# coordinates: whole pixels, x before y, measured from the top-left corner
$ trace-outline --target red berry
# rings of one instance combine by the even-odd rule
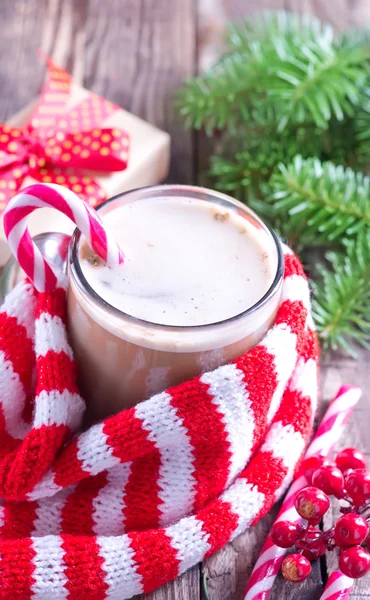
[[[297,538],[297,526],[293,523],[289,521],[279,521],[272,526],[271,535],[273,543],[282,548],[289,548],[296,542]]]
[[[311,571],[311,565],[308,559],[300,554],[292,554],[287,556],[284,560],[282,564],[282,571],[283,575],[288,581],[295,582],[300,582],[306,579],[309,575]]]
[[[349,546],[360,545],[366,538],[369,532],[369,527],[366,521],[362,517],[355,513],[348,513],[341,516],[338,520],[335,526],[335,532],[334,536],[335,542],[338,546]]]
[[[326,552],[327,548],[325,543],[322,539],[318,540],[322,535],[322,531],[311,526],[308,530],[306,530],[304,538],[298,539],[296,543],[296,547],[308,560],[312,561],[320,557]]]
[[[338,468],[334,466],[327,465],[321,467],[314,472],[312,479],[312,484],[320,489],[329,495],[332,495],[338,498],[342,498],[344,495],[344,478],[342,472]]]
[[[299,491],[295,499],[295,507],[299,515],[306,520],[312,525],[315,525],[319,523],[324,515],[330,507],[330,501],[327,495],[321,490],[315,487],[306,487]]]
[[[344,575],[355,579],[363,576],[370,570],[370,554],[364,550],[361,546],[353,546],[355,547],[348,548],[341,553],[339,560],[339,566]]]
[[[314,472],[321,467],[327,465],[334,465],[333,461],[328,458],[324,456],[319,455],[315,455],[310,457],[303,461],[302,466],[302,471],[307,480],[310,485],[312,484],[312,477]]]
[[[365,504],[370,497],[370,472],[363,470],[354,470],[353,472],[349,473],[345,479],[345,487],[348,494],[352,499],[355,505],[356,506],[360,506]]]
[[[346,471],[348,469],[366,469],[366,459],[362,452],[355,448],[350,447],[343,450],[339,452],[335,460],[336,464],[342,471]]]

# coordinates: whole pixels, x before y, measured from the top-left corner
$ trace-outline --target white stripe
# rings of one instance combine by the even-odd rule
[[[76,486],[72,486],[61,491],[54,496],[45,498],[38,500],[38,506],[36,509],[36,517],[34,521],[32,536],[35,537],[43,537],[49,535],[58,535],[63,533],[61,524],[62,518],[62,511],[66,503],[67,498],[74,490]]]
[[[93,502],[93,511],[92,515],[94,522],[94,532],[96,535],[115,536],[121,535],[125,532],[123,511],[125,507],[125,487],[131,472],[131,463],[124,463],[116,466],[109,470],[107,474],[108,482],[98,493]]]
[[[27,495],[27,500],[37,500],[40,498],[44,498],[53,496],[62,490],[63,488],[55,483],[54,478],[54,473],[49,469],[44,476]]]
[[[333,401],[329,406],[325,414],[325,420],[331,417],[337,413],[341,412],[348,413],[349,409],[355,406],[359,400],[361,396],[362,392],[359,388],[351,388],[333,400]]]
[[[280,422],[276,422],[271,426],[261,450],[272,452],[274,457],[282,460],[285,467],[290,470],[295,468],[297,460],[301,455],[305,447],[305,441],[300,432],[295,430],[292,424],[284,425]]]
[[[65,565],[63,559],[65,554],[62,545],[63,542],[61,538],[54,535],[32,539],[32,546],[36,553],[31,562],[35,567],[32,573],[32,577],[35,581],[31,587],[34,597],[38,600],[50,600],[55,594],[56,589],[58,600],[62,600],[67,599],[69,593],[65,586],[68,582],[67,578],[64,572]]]
[[[323,594],[319,600],[325,600],[330,597],[330,596],[351,588],[353,586],[354,580],[348,577],[341,573],[340,577],[338,577],[330,586],[325,589]]]
[[[43,313],[36,321],[35,326],[35,351],[37,356],[45,356],[47,352],[51,350],[57,353],[64,352],[73,361],[73,356],[71,348],[67,340],[65,325],[60,317],[51,315],[47,313]]]
[[[65,390],[62,392],[55,390],[49,391],[43,390],[35,397],[35,409],[33,423],[33,428],[38,428],[44,425],[67,425],[72,431],[76,431],[81,424],[83,415],[85,408],[85,404],[79,394]]]
[[[258,490],[257,486],[248,483],[246,479],[242,478],[237,480],[228,490],[221,495],[221,501],[230,503],[232,512],[238,516],[238,525],[232,534],[231,539],[235,538],[247,528],[262,508],[265,500],[265,495]]]
[[[164,526],[176,520],[189,513],[193,505],[195,483],[193,463],[195,459],[187,430],[171,403],[171,396],[165,392],[151,398],[150,402],[138,405],[135,410],[135,416],[141,420],[142,426],[148,433],[148,438],[153,442],[160,453],[161,457],[158,482],[160,503],[159,508],[161,512],[160,525]]]
[[[257,581],[248,591],[244,597],[244,600],[254,600],[262,592],[271,589],[276,577],[275,575],[270,575],[272,576],[264,577],[261,581]],[[285,550],[284,554],[287,551]]]
[[[8,211],[12,209],[14,204],[15,207],[23,206],[22,207],[26,206],[30,206],[34,207],[39,208],[47,207],[49,205],[43,201],[36,196],[26,193],[25,194],[21,189],[20,193],[13,197],[8,204]],[[47,185],[46,183],[42,185]],[[26,219],[29,217],[25,217]]]
[[[280,303],[288,300],[292,302],[301,301],[306,309],[309,311],[310,309],[310,294],[309,287],[307,282],[302,276],[297,274],[293,274],[283,280],[281,296]]]
[[[277,386],[272,398],[267,417],[267,423],[271,422],[280,405],[283,393],[287,383],[293,371],[297,358],[297,352],[296,347],[297,341],[297,337],[285,323],[274,326],[266,335],[263,341],[263,346],[265,346],[268,352],[274,356],[275,369],[277,378]]]
[[[262,447],[262,451],[268,451],[272,452],[273,456],[282,460],[287,472],[280,487],[275,491],[275,501],[277,501],[288,488],[292,480],[298,458],[303,453],[305,446],[305,441],[300,432],[295,431],[291,424],[285,426],[280,422],[276,422],[271,427],[266,438],[266,440]]]
[[[203,523],[194,516],[181,519],[177,524],[167,527],[164,533],[171,538],[171,545],[177,552],[177,558],[180,562],[179,567],[179,574],[183,573],[195,564],[203,560],[205,554],[210,550],[211,546],[208,541],[209,535],[202,529]]]
[[[0,505],[0,527],[1,529],[4,525],[5,521],[5,509],[3,505],[1,503]]]
[[[74,216],[74,221],[76,225],[85,236],[89,239],[90,224],[89,220],[89,216],[85,204],[80,197],[71,190],[63,187],[57,184],[49,184],[53,189],[61,195],[68,204]]]
[[[33,275],[32,280],[35,286],[38,291],[45,291],[46,273],[46,269],[43,257],[41,253],[38,249],[36,245],[34,245],[33,255],[34,257],[34,271]]]
[[[97,538],[97,542],[100,547],[99,553],[103,560],[102,568],[106,573],[104,580],[108,587],[105,593],[108,600],[122,600],[143,592],[142,577],[136,572],[137,564],[135,560],[135,552],[130,546],[130,539],[125,535],[121,536],[103,536]]]
[[[296,391],[302,394],[302,396],[312,399],[312,400],[316,409],[317,393],[317,388],[318,384],[317,379],[317,372],[318,370],[316,361],[312,359],[305,360],[303,357],[298,360],[289,385],[291,391]]]
[[[213,402],[222,414],[228,439],[230,446],[231,453],[229,473],[227,485],[229,485],[241,471],[245,466],[250,457],[253,443],[253,435],[255,427],[255,423],[250,401],[246,388],[247,384],[243,381],[244,373],[233,364],[229,364],[221,367],[214,371],[203,375],[200,380],[209,386],[209,392],[213,397]]]
[[[77,457],[81,462],[82,469],[90,473],[90,475],[95,475],[120,463],[120,459],[113,455],[113,449],[107,444],[107,435],[103,432],[104,422],[91,427],[88,431],[84,432],[79,438],[77,444]]]
[[[15,439],[23,439],[32,426],[24,422],[22,418],[22,412],[24,408],[26,397],[23,385],[20,381],[18,374],[14,372],[12,362],[6,359],[4,352],[0,350],[0,403],[4,418],[7,432]]]
[[[27,336],[32,341],[34,337],[35,327],[35,317],[36,299],[32,285],[22,280],[6,297],[1,308],[1,312],[6,312],[8,316],[16,318],[18,324],[26,328]]]

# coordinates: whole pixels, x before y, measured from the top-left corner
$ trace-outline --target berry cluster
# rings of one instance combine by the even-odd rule
[[[370,550],[370,472],[366,470],[366,461],[364,455],[356,448],[347,448],[337,455],[335,463],[326,457],[317,455],[306,459],[302,466],[302,471],[310,485],[297,492],[295,500],[295,508],[304,521],[298,524],[288,521],[279,521],[273,526],[271,534],[273,542],[279,547],[288,548],[295,546],[296,552],[285,557],[282,566],[282,572],[287,581],[300,582],[307,578],[311,571],[311,561],[320,557],[326,552],[339,548],[339,565],[342,572],[351,578],[360,578],[370,570],[370,555],[364,547]],[[325,532],[317,527],[330,506],[329,495],[339,499],[341,515],[334,526]]]

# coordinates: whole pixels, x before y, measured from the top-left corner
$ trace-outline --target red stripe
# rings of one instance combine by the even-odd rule
[[[276,318],[275,324],[286,324],[291,330],[291,331],[297,335],[303,335],[307,317],[307,311],[302,302],[298,301],[285,300],[280,306]]]
[[[67,390],[73,393],[78,393],[78,389],[76,383],[76,365],[64,351],[58,352],[50,350],[43,356],[39,356],[36,361],[38,378],[37,382],[36,395],[40,394],[42,390],[49,392],[56,390],[62,393]]]
[[[91,243],[92,247],[95,251],[102,259],[107,260],[108,249],[107,242],[107,238],[106,233],[103,227],[97,218],[93,218],[91,215],[87,205],[85,203],[85,208],[88,215],[90,229]]]
[[[0,537],[0,588],[1,600],[29,600],[34,596],[31,587],[34,583],[33,573],[35,568],[32,561],[36,554],[32,546],[32,542],[30,538],[11,540]]]
[[[248,394],[255,425],[254,430],[252,451],[254,451],[261,443],[266,433],[267,427],[267,415],[271,402],[272,397],[277,387],[277,378],[275,368],[274,357],[267,350],[264,346],[260,345],[247,352],[247,353],[233,361],[236,365],[244,374],[243,379],[245,383]]]
[[[99,554],[99,546],[95,537],[83,536],[73,536],[62,534],[62,547],[64,551],[65,574],[68,580],[65,584],[65,587],[68,591],[68,600],[104,600],[108,586],[105,581],[105,572],[103,568],[104,560]]]
[[[172,396],[171,404],[176,410],[184,425],[187,429],[191,444],[194,450],[194,476],[196,480],[194,506],[196,510],[203,507],[206,502],[216,496],[225,489],[228,477],[231,453],[222,413],[220,413],[217,407],[212,401],[212,397],[208,392],[209,386],[200,381],[198,377],[190,381],[168,389],[168,393]]]
[[[281,564],[285,557],[284,555],[279,558],[275,557],[274,559],[268,560],[266,561],[253,571],[248,581],[248,584],[245,593],[251,589],[256,583],[262,581],[266,577],[270,575],[279,570],[279,563]],[[268,537],[266,542],[262,550],[261,555],[268,550],[274,545],[270,537]]]
[[[11,539],[25,538],[31,536],[33,532],[35,519],[37,515],[36,510],[38,506],[38,503],[34,501],[28,502],[8,502],[3,505],[3,524],[0,529],[0,537]]]
[[[48,293],[39,293],[36,310],[36,318],[38,318],[44,313],[46,313],[53,317],[55,316],[60,318],[65,324],[66,322],[67,307],[66,302],[66,294],[65,290],[61,288],[58,288],[53,291]]]
[[[45,203],[45,205],[54,208],[68,217],[74,222],[75,222],[74,214],[69,204],[58,191],[51,187],[44,184],[33,184],[23,189],[22,192],[35,197]]]
[[[150,530],[143,532],[132,532],[127,535],[131,541],[131,547],[135,552],[134,561],[137,565],[136,572],[142,576],[143,589],[144,593],[148,593],[160,586],[174,579],[178,576],[178,567],[180,562],[177,557],[177,552],[171,545],[171,539],[166,535],[164,530]]]
[[[259,491],[268,496],[275,493],[275,492],[282,484],[286,474],[286,468],[283,463],[282,459],[275,457],[271,451],[260,451],[247,467],[243,476],[253,485],[257,485]]]
[[[300,392],[287,389],[284,394],[282,402],[274,418],[274,422],[280,422],[284,425],[292,425],[296,431],[300,432],[304,438],[310,433],[312,420],[312,412],[311,399]]]
[[[211,547],[206,553],[205,558],[212,554],[223,546],[229,541],[232,534],[238,526],[238,516],[232,512],[231,506],[229,503],[219,500],[215,500],[197,514],[197,519],[202,521],[202,530],[209,535],[208,540],[207,540]]]
[[[160,489],[158,483],[160,463],[160,454],[154,447],[151,453],[133,461],[131,467],[131,472],[125,487],[125,507],[123,511],[126,531],[139,531],[158,527],[159,518],[161,513],[160,508],[161,501],[159,497],[159,493]]]
[[[17,449],[4,457],[0,464],[0,496],[8,500],[23,500],[28,492],[30,492],[54,461],[57,452],[63,444],[69,431],[65,425],[42,425],[41,427],[30,431]]]
[[[34,278],[34,262],[35,264],[33,243],[27,228],[20,238],[17,250],[17,259],[19,263],[22,267],[28,277],[29,277],[32,282]]]
[[[94,506],[94,500],[99,492],[107,483],[107,478],[106,471],[79,482],[76,488],[68,497],[62,510],[61,521],[61,529],[65,534],[78,535],[94,535],[94,528],[95,522],[93,518]]]
[[[107,437],[107,443],[112,449],[112,453],[123,462],[127,462],[152,452],[154,445],[148,438],[148,432],[142,426],[141,419],[137,418],[135,414],[135,409],[131,408],[105,420],[103,428],[103,432]]]
[[[275,457],[271,451],[260,451],[248,466],[242,475],[251,485],[256,485],[259,491],[265,495],[265,499],[262,507],[255,517],[252,524],[253,525],[268,512],[275,500],[275,495],[277,491],[283,483],[287,473],[287,469],[284,464],[282,459]]]
[[[302,347],[301,354],[306,361],[311,358],[318,361],[320,354],[320,349],[316,332],[310,329],[306,333],[305,341]]]
[[[292,254],[286,254],[284,257],[284,261],[285,265],[284,270],[284,279],[293,275],[298,275],[302,277],[307,281],[307,277],[305,273],[302,265],[296,255]]]
[[[30,214],[36,209],[32,206],[16,206],[4,214],[3,223],[6,237],[8,237],[15,225],[24,218]]]
[[[78,439],[74,439],[64,448],[59,457],[57,457],[53,466],[54,476],[54,481],[56,485],[64,488],[90,476],[89,472],[83,470],[81,461],[78,457]]]
[[[32,342],[27,336],[27,332],[24,326],[19,325],[15,317],[11,317],[4,313],[0,313],[0,349],[4,354],[6,359],[11,362],[14,372],[18,374],[20,380],[24,387],[27,393],[31,385],[32,375],[32,370],[35,363],[35,359],[33,351]],[[2,393],[7,392],[3,388],[0,392],[0,399]]]

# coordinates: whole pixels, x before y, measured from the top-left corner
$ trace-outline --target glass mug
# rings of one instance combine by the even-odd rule
[[[68,327],[71,343],[78,366],[78,375],[81,392],[87,403],[87,421],[93,422],[132,406],[172,386],[229,362],[257,344],[274,322],[279,302],[283,275],[283,253],[278,237],[249,208],[224,194],[192,186],[164,185],[139,189],[119,195],[102,204],[97,210],[102,217],[108,213],[128,204],[165,197],[173,199],[185,197],[194,200],[205,200],[218,209],[235,213],[257,232],[260,244],[268,255],[274,271],[273,281],[266,293],[252,306],[237,315],[211,324],[178,326],[158,324],[126,314],[103,300],[87,281],[80,263],[81,233],[76,229],[71,241],[69,258]]]

